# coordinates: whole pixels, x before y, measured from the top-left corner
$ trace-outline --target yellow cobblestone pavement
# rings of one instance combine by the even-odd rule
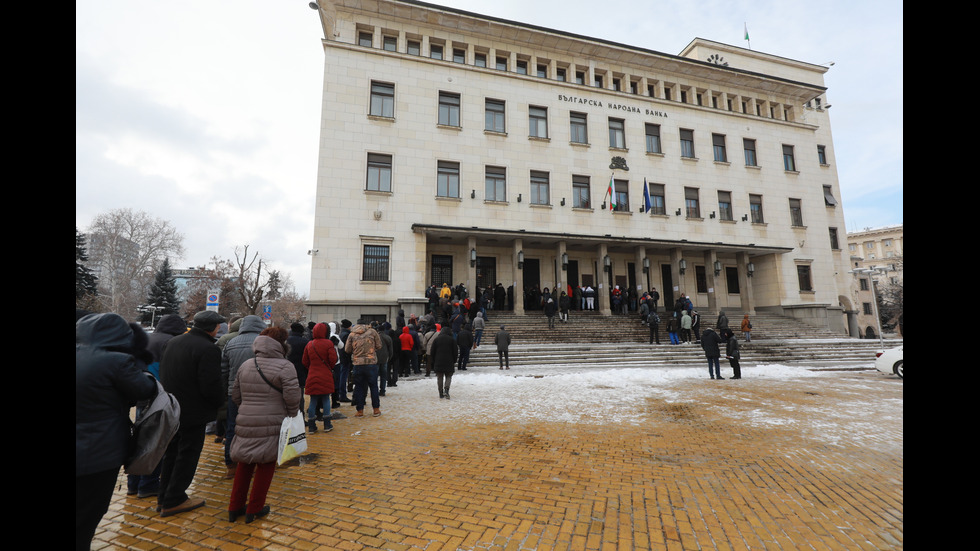
[[[740,381],[709,381],[704,376],[680,378],[636,389],[625,400],[614,383],[608,389],[588,378],[578,387],[548,382],[547,377],[506,373],[529,390],[485,403],[485,392],[473,371],[456,375],[451,401],[438,399],[433,378],[402,381],[382,398],[382,417],[355,418],[349,404],[341,407],[332,432],[311,434],[308,454],[278,469],[268,495],[269,515],[250,524],[226,521],[231,481],[223,478],[222,448],[209,435],[190,495],[207,499],[207,506],[165,519],[154,512],[155,500],[126,495],[124,474],[93,542],[93,549],[348,550],[564,550],[575,551],[678,550],[903,549],[903,381],[894,376],[866,370],[821,373],[816,376],[754,377],[749,367]],[[569,408],[580,409],[572,394],[592,404],[574,423],[559,415],[521,415],[536,393],[547,394],[554,410],[567,398]]]

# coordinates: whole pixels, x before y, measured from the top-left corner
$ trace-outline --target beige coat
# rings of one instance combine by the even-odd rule
[[[279,342],[267,336],[258,336],[253,343],[255,358],[245,361],[238,369],[232,392],[232,399],[239,407],[236,419],[235,434],[229,451],[232,461],[250,464],[270,463],[277,460],[279,435],[282,422],[287,416],[291,417],[297,414],[301,398],[297,375],[293,364],[285,358],[285,351]],[[260,376],[258,368],[267,379],[268,383]]]

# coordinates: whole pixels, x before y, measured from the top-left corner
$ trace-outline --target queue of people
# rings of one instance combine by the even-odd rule
[[[331,410],[349,402],[355,409],[354,417],[381,416],[381,397],[406,376],[435,373],[438,397],[449,401],[453,373],[466,370],[471,352],[481,346],[487,326],[485,306],[450,293],[435,300],[436,308],[419,317],[399,311],[394,323],[362,320],[290,325],[290,329],[267,325],[255,315],[228,323],[212,310],[196,313],[189,328],[179,316],[164,316],[150,340],[142,328],[115,314],[76,313],[76,549],[88,548],[99,521],[106,512],[120,468],[124,465],[129,441],[131,408],[152,399],[157,391],[156,381],[180,403],[180,426],[152,475],[129,477],[128,494],[156,498],[156,511],[165,518],[205,506],[205,500],[187,493],[195,477],[208,426],[224,411],[223,431],[216,441],[224,443],[226,478],[233,480],[227,507],[228,521],[249,523],[270,513],[267,499],[276,470],[280,429],[284,418],[302,415],[309,434],[332,431]],[[670,343],[697,342],[704,348],[711,379],[722,379],[719,364],[723,349],[733,371],[732,380],[741,378],[739,344],[722,311],[715,329],[700,330],[700,317],[683,294],[665,320]],[[637,301],[642,321],[650,327],[650,342],[659,344],[661,319],[656,306],[659,295],[644,293]],[[566,321],[573,299],[565,291],[545,302],[549,325]],[[500,370],[509,370],[510,332],[502,325],[486,337],[497,351]],[[747,341],[751,327],[747,314],[740,325]],[[440,315],[437,311],[442,303],[451,306]],[[218,339],[223,328],[234,329],[224,337]]]

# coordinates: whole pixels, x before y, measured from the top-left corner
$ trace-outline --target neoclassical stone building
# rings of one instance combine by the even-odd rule
[[[471,290],[501,283],[519,297],[532,285],[557,289],[586,283],[598,289],[599,309],[609,313],[608,290],[616,285],[644,291],[656,287],[667,305],[683,292],[702,310],[745,312],[774,311],[843,332],[849,281],[844,222],[823,78],[826,67],[697,38],[675,55],[414,1],[400,0],[323,0],[315,7],[323,25],[325,61],[310,305],[312,320],[391,316],[400,308],[422,314],[426,286],[463,283]]]

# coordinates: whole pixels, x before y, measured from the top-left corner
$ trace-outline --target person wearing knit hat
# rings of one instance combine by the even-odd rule
[[[227,401],[226,389],[221,382],[221,351],[215,344],[215,336],[224,318],[215,312],[203,311],[195,315],[192,330],[171,339],[165,348],[160,363],[160,382],[180,403],[180,426],[170,443],[162,461],[158,509],[164,517],[192,510],[205,505],[204,498],[190,498],[186,492],[193,481],[203,447],[207,423],[216,419],[218,408]]]

